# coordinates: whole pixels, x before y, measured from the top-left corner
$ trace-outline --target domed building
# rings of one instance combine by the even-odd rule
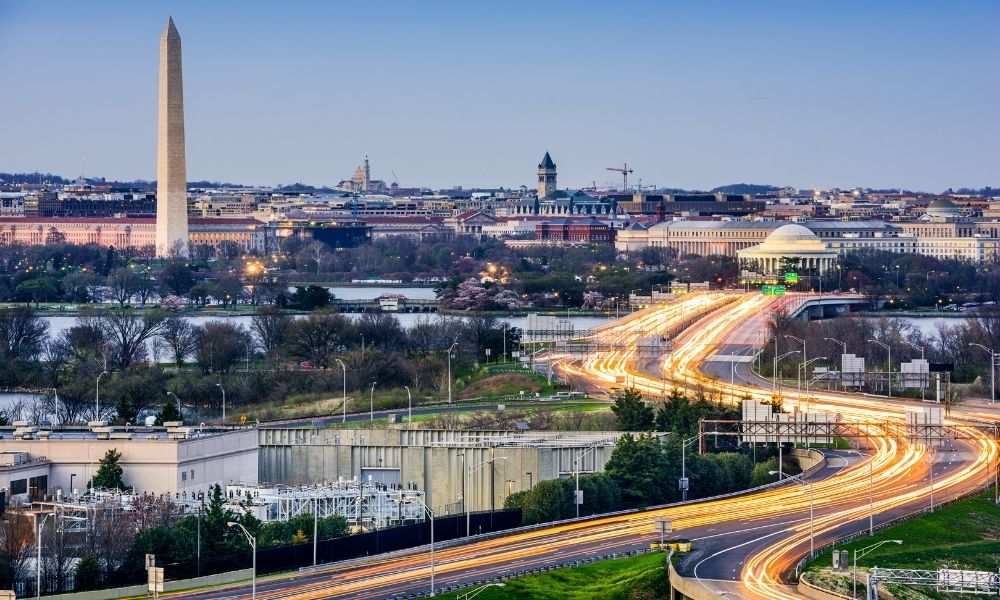
[[[838,255],[837,251],[829,247],[810,229],[798,224],[786,224],[776,229],[766,237],[763,243],[736,252],[741,264],[759,272],[776,274],[781,272],[787,265],[793,265],[794,269],[809,273],[823,274],[835,266]]]
[[[961,217],[961,213],[959,207],[949,200],[940,198],[929,203],[925,213],[920,219],[924,221],[944,219],[945,220]]]

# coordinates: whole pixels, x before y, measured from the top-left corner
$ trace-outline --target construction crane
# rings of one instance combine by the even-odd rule
[[[622,174],[623,178],[623,192],[627,192],[628,188],[627,183],[628,175],[634,172],[633,170],[628,168],[627,162],[621,168],[615,167],[610,167],[605,170],[611,171],[618,172]]]

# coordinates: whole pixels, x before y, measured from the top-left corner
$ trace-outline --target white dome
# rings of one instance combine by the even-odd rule
[[[804,226],[797,224],[787,224],[778,228],[766,237],[766,242],[785,242],[812,241],[820,239],[816,234]]]

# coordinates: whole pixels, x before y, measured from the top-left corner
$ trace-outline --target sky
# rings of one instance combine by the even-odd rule
[[[170,14],[182,37],[188,178],[264,185],[291,184],[332,185],[348,177],[368,151],[374,177],[405,186],[535,186],[537,163],[548,150],[558,166],[560,188],[621,182],[619,174],[605,170],[627,162],[641,184],[702,190],[737,181],[824,188],[853,186],[939,191],[949,187],[1000,185],[1000,46],[996,42],[1000,1],[842,1],[537,2],[513,0],[494,2],[104,2],[0,0],[0,171],[49,172],[69,177],[85,174],[124,180],[155,178],[158,39]]]

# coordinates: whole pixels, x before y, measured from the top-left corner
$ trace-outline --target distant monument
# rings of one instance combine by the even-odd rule
[[[171,17],[168,21],[160,39],[157,169],[156,248],[157,256],[188,256],[189,244],[187,214],[186,168],[184,128],[181,39]]]

